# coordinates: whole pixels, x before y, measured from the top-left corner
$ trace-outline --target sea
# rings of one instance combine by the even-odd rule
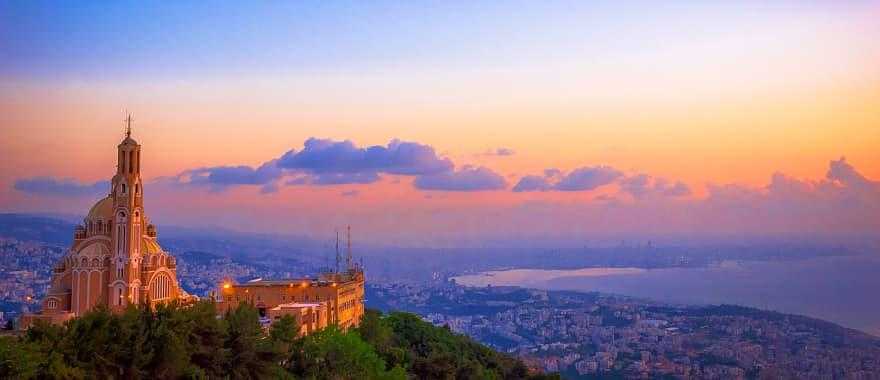
[[[515,286],[551,290],[570,290],[616,294],[677,304],[733,304],[808,316],[829,321],[880,337],[880,255],[822,257],[776,261],[725,261],[712,266],[652,269],[595,267],[567,270],[514,269],[467,274],[454,278],[458,284],[477,287],[494,286]]]

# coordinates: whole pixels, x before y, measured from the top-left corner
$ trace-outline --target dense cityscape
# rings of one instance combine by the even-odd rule
[[[529,359],[539,368],[573,378],[599,375],[654,378],[665,376],[691,378],[870,378],[880,372],[880,339],[819,320],[735,306],[692,307],[668,305],[618,296],[584,293],[532,290],[508,287],[469,288],[447,283],[421,286],[393,284],[379,285],[368,289],[368,301],[381,308],[417,311],[434,324],[448,326],[454,331],[466,334],[494,347]]]
[[[444,274],[439,273],[423,281],[396,282],[392,281],[370,282],[367,287],[367,307],[388,311],[401,310],[415,312],[431,323],[471,337],[494,348],[521,357],[536,370],[561,373],[565,378],[588,378],[598,376],[708,378],[870,378],[880,372],[880,339],[819,320],[735,306],[679,306],[607,294],[533,290],[510,287],[471,288],[457,285]],[[20,240],[7,236],[0,239],[0,306],[4,325],[34,307],[47,288],[50,264],[64,253],[62,245],[29,240]],[[178,255],[181,286],[193,294],[206,297],[222,279],[283,278],[302,271],[302,265],[279,259],[246,260],[196,251],[186,251]]]

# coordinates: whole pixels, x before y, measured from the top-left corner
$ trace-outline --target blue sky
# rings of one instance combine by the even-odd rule
[[[283,72],[302,70],[361,70],[391,66],[440,67],[490,67],[562,60],[589,60],[663,49],[664,45],[676,43],[698,44],[705,38],[778,21],[780,16],[803,17],[835,9],[828,3],[797,4],[780,2],[767,6],[760,3],[678,2],[659,5],[653,2],[301,2],[291,3],[176,2],[157,5],[139,2],[64,2],[48,6],[44,3],[23,1],[0,4],[0,46],[5,57],[1,66],[3,75],[88,79],[97,77],[126,78],[189,76]]]
[[[377,239],[398,235],[415,242],[433,236],[551,234],[564,229],[574,234],[652,231],[714,233],[744,228],[749,233],[876,230],[880,139],[880,2],[641,1],[385,2],[56,2],[10,1],[0,3],[0,194],[0,212],[84,212],[95,200],[110,172],[126,109],[135,113],[135,137],[143,144],[152,213],[167,224],[214,222],[233,228],[323,233],[339,223],[369,225]],[[276,161],[288,152],[306,152],[308,141],[325,141],[357,151],[371,147],[391,147],[397,139],[421,148],[446,171],[416,176],[378,168],[352,174],[300,172],[277,167]],[[842,190],[838,178],[826,174],[834,163],[850,167],[872,185]],[[855,191],[860,203],[832,219],[821,210],[851,196]],[[750,212],[771,204],[778,213],[756,225]],[[712,208],[717,201],[735,208]]]

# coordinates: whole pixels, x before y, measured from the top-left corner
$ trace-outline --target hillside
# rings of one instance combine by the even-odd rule
[[[63,326],[39,325],[20,337],[0,337],[0,378],[34,379],[39,378],[209,378],[402,379],[408,378],[431,379],[524,379],[557,378],[557,376],[531,375],[521,361],[488,348],[466,337],[424,322],[416,315],[398,312],[385,315],[373,310],[367,313],[360,328],[346,332],[330,328],[303,338],[293,336],[292,319],[281,319],[267,332],[262,331],[255,308],[242,307],[218,320],[212,303],[202,302],[190,307],[161,307],[154,312],[131,309],[118,316],[99,309]]]
[[[53,217],[25,214],[20,214],[0,213],[0,236],[13,238],[24,241],[37,241],[55,245],[68,246],[72,241],[75,224]]]

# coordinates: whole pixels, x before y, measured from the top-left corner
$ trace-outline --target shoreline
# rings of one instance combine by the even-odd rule
[[[854,287],[848,283],[840,285],[827,272],[834,272],[835,267],[828,265],[828,258],[802,260],[802,266],[793,266],[786,262],[752,261],[732,261],[726,264],[695,268],[673,268],[651,269],[628,267],[590,267],[571,270],[520,268],[464,274],[450,277],[457,284],[468,287],[506,286],[551,291],[593,292],[628,297],[673,305],[701,306],[729,304],[804,316],[830,322],[880,338],[880,319],[875,318],[880,312],[880,308],[872,308],[872,304],[858,301],[860,296],[842,297],[839,288]],[[868,292],[874,280],[860,276],[852,276],[848,280]],[[870,260],[872,265],[880,266],[878,258],[857,255],[844,257],[850,260]],[[848,261],[842,264],[853,265]]]

